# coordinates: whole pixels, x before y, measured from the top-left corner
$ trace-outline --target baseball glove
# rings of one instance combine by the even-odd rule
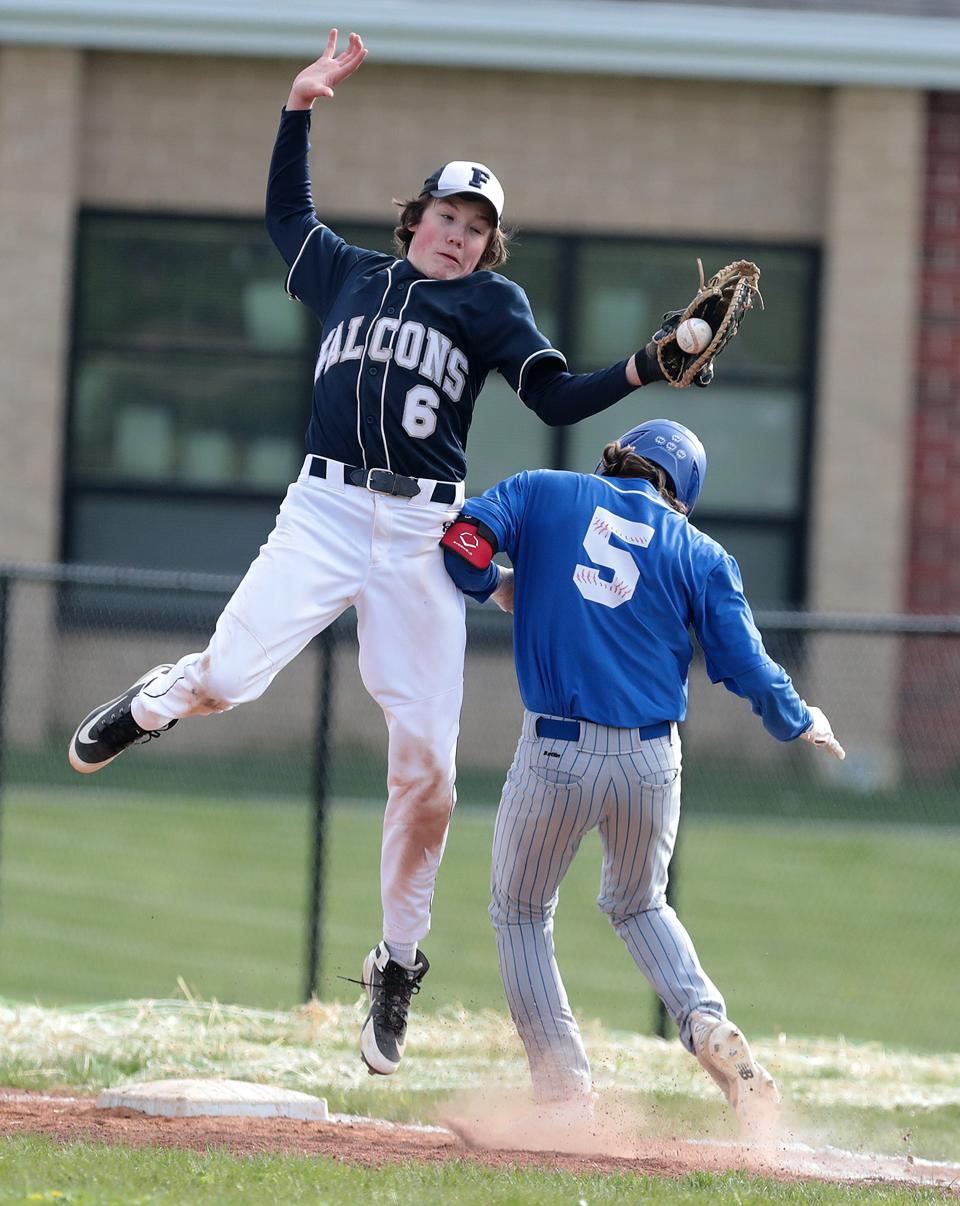
[[[661,327],[653,337],[658,362],[665,380],[674,387],[683,388],[693,384],[705,387],[712,382],[714,374],[713,361],[735,336],[746,312],[752,307],[755,295],[762,302],[758,286],[760,271],[757,265],[748,261],[736,261],[720,269],[705,284],[702,263],[698,258],[700,285],[697,293],[685,309],[666,313]],[[707,322],[713,334],[707,346],[698,352],[684,352],[677,342],[676,330],[681,323],[690,318],[700,318]]]

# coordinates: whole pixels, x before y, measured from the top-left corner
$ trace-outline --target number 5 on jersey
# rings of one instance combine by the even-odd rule
[[[602,507],[597,507],[582,542],[585,550],[593,562],[612,571],[612,579],[601,577],[596,567],[577,564],[572,578],[579,591],[587,600],[612,608],[620,606],[633,596],[639,576],[639,570],[631,552],[611,545],[610,540],[612,536],[633,547],[647,548],[656,532],[650,525],[621,518]]]

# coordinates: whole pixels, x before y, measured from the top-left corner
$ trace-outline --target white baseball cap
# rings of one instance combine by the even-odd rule
[[[435,172],[425,181],[422,192],[437,197],[446,197],[462,193],[476,195],[488,201],[495,209],[498,225],[502,214],[504,203],[504,191],[499,181],[492,171],[483,164],[470,161],[451,161]]]

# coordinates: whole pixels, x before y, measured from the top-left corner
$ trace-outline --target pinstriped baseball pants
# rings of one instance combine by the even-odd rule
[[[665,898],[669,862],[674,848],[680,812],[681,744],[675,725],[670,736],[641,740],[638,732],[581,722],[578,742],[536,736],[536,715],[526,712],[516,754],[504,786],[495,825],[490,913],[496,932],[501,972],[510,1011],[525,1047],[537,1100],[559,1101],[591,1090],[590,1068],[576,1021],[571,1011],[555,957],[552,925],[561,882],[585,834],[597,826],[603,852],[599,905],[679,1028],[681,1041],[692,1052],[689,1016],[694,1009],[725,1018],[724,999],[701,967],[691,939]]]

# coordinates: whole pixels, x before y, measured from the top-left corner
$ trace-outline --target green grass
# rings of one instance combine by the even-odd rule
[[[8,793],[5,809],[3,862],[0,877],[0,955],[4,993],[23,999],[61,1002],[133,996],[168,996],[176,992],[178,976],[218,999],[275,1004],[299,999],[307,873],[308,817],[305,807],[179,801],[167,804],[158,797],[91,796],[62,792],[54,798]]]
[[[508,1103],[526,1091],[526,1072],[516,1034],[502,1013],[413,1015],[409,1048],[401,1076],[370,1081],[356,1054],[358,1013],[352,1006],[314,1004],[286,1014],[172,1001],[54,1010],[0,1003],[0,1084],[93,1091],[105,1085],[196,1075],[276,1083],[325,1096],[333,1111],[405,1120],[435,1121],[468,1098]],[[528,1202],[683,1201],[857,1202],[871,1199],[866,1191],[814,1184],[789,1186],[736,1174],[690,1176],[666,1183],[632,1174],[568,1176],[531,1168],[493,1171],[472,1166],[385,1166],[370,1183],[368,1173],[319,1158],[253,1157],[237,1161],[216,1151],[202,1155],[72,1144],[63,1150],[39,1139],[0,1140],[0,1201],[55,1200],[54,1192],[76,1202],[218,1201],[323,1201],[353,1203],[372,1193],[374,1201]],[[785,1103],[785,1140],[795,1144],[956,1163],[960,1157],[960,1056],[897,1055],[876,1045],[758,1041],[757,1053],[779,1080]],[[614,1151],[639,1140],[689,1138],[724,1141],[737,1138],[733,1120],[714,1084],[676,1042],[611,1033],[593,1025],[585,1035],[600,1092],[600,1112],[617,1126]],[[890,1202],[939,1200],[913,1191],[874,1190]]]
[[[172,996],[181,980],[202,998],[285,1009],[303,998],[309,819],[305,805],[159,798],[74,790],[68,793],[7,792],[0,887],[0,994],[49,1004],[115,998]],[[943,1048],[942,1002],[956,997],[956,927],[957,839],[950,831],[799,826],[686,818],[675,873],[679,909],[709,973],[724,992],[731,1015],[753,1034],[843,1035],[913,1048]],[[487,915],[491,811],[462,810],[455,817],[434,903],[434,930],[425,944],[435,969],[418,1000],[423,1007],[503,1008],[493,934]],[[590,834],[562,889],[555,936],[571,999],[578,1016],[632,1031],[651,1032],[656,1002],[595,903],[599,872],[599,842]],[[328,834],[322,998],[352,1000],[359,959],[381,932],[378,875],[380,809],[346,804],[332,809]]]
[[[434,1013],[413,1010],[402,1076],[370,1079],[357,1054],[357,1036],[364,1010],[355,1003],[313,1003],[288,1012],[180,1001],[143,1001],[54,1009],[0,1001],[0,1084],[32,1089],[78,1089],[88,1093],[120,1083],[197,1076],[245,1080],[278,1085],[326,1097],[332,1111],[399,1120],[436,1121],[465,1094],[495,1095],[497,1103],[529,1092],[529,1077],[518,1036],[506,1013],[447,1008]],[[778,1081],[784,1100],[784,1138],[819,1148],[827,1146],[960,1163],[960,1055],[897,1052],[873,1043],[755,1037],[753,1050]],[[594,1022],[583,1033],[602,1107],[630,1132],[648,1138],[694,1137],[722,1141],[736,1139],[735,1122],[716,1087],[678,1042],[609,1030]]]
[[[171,760],[168,749],[144,748],[134,758],[118,760],[110,769],[109,789],[130,793],[153,793],[162,781],[172,793],[220,800],[259,799],[270,796],[308,800],[314,788],[313,750],[300,744],[286,748],[271,748],[269,753],[255,751],[224,754],[179,753]],[[64,733],[49,745],[30,750],[13,746],[3,751],[3,783],[10,788],[78,789],[77,777],[64,756],[69,734]],[[382,751],[339,742],[328,770],[328,786],[331,796],[376,800],[385,797],[386,759]],[[457,788],[461,802],[488,806],[498,801],[503,781],[503,769],[458,767]],[[385,752],[386,729],[380,744]]]
[[[735,821],[686,816],[676,868],[678,907],[705,964],[786,1092],[795,1133],[814,1144],[960,1161],[960,1088],[955,1057],[912,1057],[905,1049],[940,1051],[951,1044],[942,1003],[956,999],[957,836],[952,830]],[[44,1004],[171,996],[180,982],[200,998],[287,1009],[301,995],[310,828],[307,804],[248,796],[183,798],[121,790],[112,783],[5,791],[0,874],[0,994]],[[100,1013],[7,1011],[0,1040],[0,1084],[92,1086],[194,1072],[266,1080],[327,1095],[332,1110],[431,1121],[456,1089],[486,1082],[523,1089],[527,1073],[504,1010],[487,904],[492,811],[467,807],[456,814],[436,896],[434,931],[425,943],[435,968],[418,999],[404,1076],[370,1083],[355,1055],[358,987],[336,977],[359,975],[359,958],[379,934],[378,865],[380,807],[343,803],[332,809],[328,831],[323,1008],[280,1019],[196,1008],[194,1047],[176,1031],[175,1016],[145,1007]],[[354,1168],[329,1160],[126,1149],[18,1138],[0,1141],[0,1203],[36,1201],[95,1203],[474,1203],[680,1202],[917,1203],[942,1201],[937,1191],[774,1183],[738,1174],[699,1174],[667,1183],[638,1175],[588,1176],[455,1165]],[[600,849],[592,834],[563,886],[557,926],[558,953],[602,1090],[616,1091],[646,1120],[646,1134],[731,1137],[732,1121],[712,1085],[677,1044],[637,1037],[652,1028],[655,1001],[596,905]],[[829,1035],[830,1043],[802,1042],[801,1035]]]
[[[635,1174],[575,1174],[516,1168],[495,1170],[471,1163],[403,1164],[364,1169],[325,1158],[304,1159],[294,1156],[235,1157],[220,1151],[196,1153],[158,1148],[136,1149],[82,1143],[60,1144],[41,1138],[19,1137],[0,1141],[0,1203],[54,1202],[79,1206],[159,1206],[176,1203],[219,1206],[227,1200],[234,1206],[308,1202],[316,1206],[339,1206],[447,1202],[462,1206],[541,1206],[581,1202],[596,1206],[608,1203],[712,1203],[718,1206],[745,1206],[756,1203],[844,1205],[871,1202],[900,1206],[944,1201],[939,1191],[772,1182],[738,1173],[719,1175],[697,1173],[675,1180],[662,1180]]]
[[[684,807],[686,814],[720,819],[733,817],[878,821],[894,824],[960,825],[960,768],[919,780],[906,770],[903,782],[886,788],[870,787],[858,781],[855,772],[828,780],[807,749],[786,749],[772,763],[751,763],[747,771],[739,760],[696,753],[684,771]],[[314,787],[313,749],[302,744],[262,751],[199,754],[179,751],[174,759],[162,742],[159,750],[150,747],[110,767],[109,784],[114,791],[154,793],[161,782],[171,793],[214,799],[260,799],[273,795],[308,799]],[[379,744],[368,747],[337,741],[328,770],[329,788],[332,798],[382,799],[386,780],[385,731]],[[77,777],[63,757],[69,735],[64,731],[44,747],[28,749],[11,745],[3,749],[3,783],[8,787],[78,789]],[[496,806],[506,767],[477,767],[464,762],[458,765],[457,789],[461,806]]]
[[[727,996],[731,1012],[743,1026],[760,1033],[816,1034],[876,1039],[894,1045],[942,1049],[945,1041],[943,1003],[960,989],[956,922],[957,886],[960,881],[960,843],[956,834],[862,827],[836,828],[698,822],[685,829],[679,859],[678,891],[681,915],[690,922],[701,958]]]

